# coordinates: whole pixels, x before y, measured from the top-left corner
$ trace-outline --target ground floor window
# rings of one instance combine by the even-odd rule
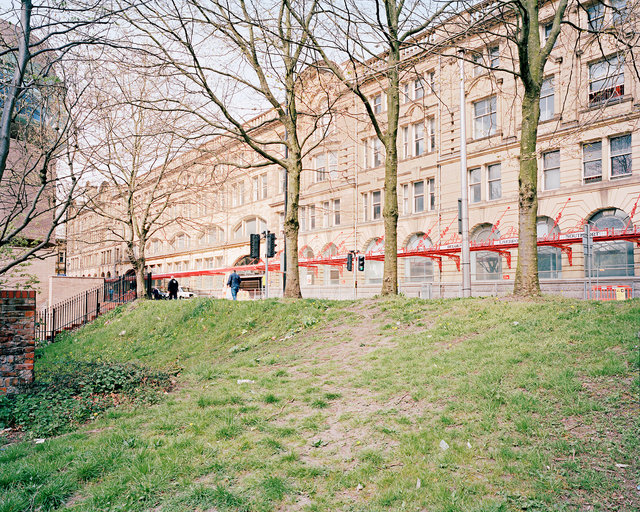
[[[560,248],[548,246],[538,246],[538,271],[540,279],[557,279],[561,277],[562,265],[562,252]],[[559,228],[551,218],[547,217],[539,217],[537,221],[537,234],[538,240],[543,240],[551,235],[560,233]]]
[[[365,248],[365,272],[364,270],[365,278],[365,282],[368,284],[378,284],[382,283],[384,266],[384,262],[368,259],[369,254],[377,254],[384,253],[384,243],[381,238],[377,238],[370,241]]]
[[[409,282],[418,282],[433,281],[433,261],[428,257],[410,257],[404,258],[405,262],[405,279]],[[416,233],[409,238],[405,250],[410,251],[429,248],[432,244],[429,238],[425,237],[424,233]]]
[[[472,251],[471,256],[472,278],[476,280],[490,280],[501,279],[502,275],[502,260],[501,256],[498,252],[490,251]],[[499,239],[499,232],[490,224],[484,224],[476,228],[471,237],[471,242],[482,242]]]
[[[597,242],[593,244],[592,277],[605,277],[634,276],[634,246],[632,242],[616,241],[612,242]],[[629,217],[623,210],[612,208],[596,212],[589,220],[593,230],[622,230],[633,227]],[[588,275],[588,266],[585,264],[585,274]]]

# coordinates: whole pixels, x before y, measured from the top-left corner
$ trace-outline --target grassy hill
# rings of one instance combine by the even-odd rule
[[[41,351],[36,371],[87,361],[131,361],[157,370],[180,368],[174,389],[152,405],[125,405],[106,411],[77,430],[39,443],[29,440],[0,446],[0,512],[29,510],[128,511],[514,511],[640,510],[639,348],[640,302],[602,304],[558,299],[527,301],[488,299],[429,301],[398,299],[349,302],[272,300],[240,303],[206,300],[138,303],[106,316]]]

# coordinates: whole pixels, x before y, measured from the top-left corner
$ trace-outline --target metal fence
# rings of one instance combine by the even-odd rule
[[[53,342],[58,333],[75,329],[84,325],[121,304],[131,302],[138,297],[135,276],[126,276],[110,279],[106,279],[104,283],[100,285],[61,302],[47,307],[39,311],[36,315],[36,340]],[[151,275],[146,276],[146,289],[151,290],[150,283]]]

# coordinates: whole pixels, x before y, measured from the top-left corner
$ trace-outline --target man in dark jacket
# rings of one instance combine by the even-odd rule
[[[175,276],[171,276],[171,278],[168,284],[169,297],[170,301],[172,299],[177,299],[177,294],[179,287],[178,281],[173,277]]]
[[[230,274],[227,284],[230,287],[233,300],[237,300],[237,293],[239,289],[241,280],[240,277],[235,270]]]

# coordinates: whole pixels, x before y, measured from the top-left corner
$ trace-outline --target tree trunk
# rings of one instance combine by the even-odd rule
[[[538,277],[537,232],[536,226],[538,209],[537,186],[538,167],[537,162],[537,134],[540,111],[539,104],[539,88],[538,93],[532,92],[526,92],[522,104],[522,125],[520,147],[519,194],[519,230],[518,257],[514,289],[514,294],[521,296],[536,296],[540,294],[540,289]]]
[[[388,64],[387,117],[387,128],[384,142],[386,154],[385,163],[384,206],[383,212],[385,231],[385,253],[383,279],[381,295],[394,295],[398,293],[397,243],[398,200],[397,193],[397,174],[398,166],[397,139],[399,116],[399,79],[397,65],[399,61],[399,48],[396,43],[389,53]],[[394,9],[393,13],[397,23],[397,13]]]
[[[385,231],[385,249],[384,253],[385,257],[383,279],[381,295],[394,295],[398,293],[397,248],[397,232],[398,210],[397,187],[397,154],[396,139],[394,136],[393,143],[388,144],[385,165],[384,208],[383,212]]]
[[[286,263],[287,267],[286,278],[286,284],[284,292],[284,297],[291,298],[301,298],[298,262],[298,237],[299,227],[298,212],[300,189],[300,179],[302,167],[301,158],[297,155],[291,155],[287,171],[288,175],[287,200],[287,210],[285,214],[285,222],[284,229],[286,241]]]

